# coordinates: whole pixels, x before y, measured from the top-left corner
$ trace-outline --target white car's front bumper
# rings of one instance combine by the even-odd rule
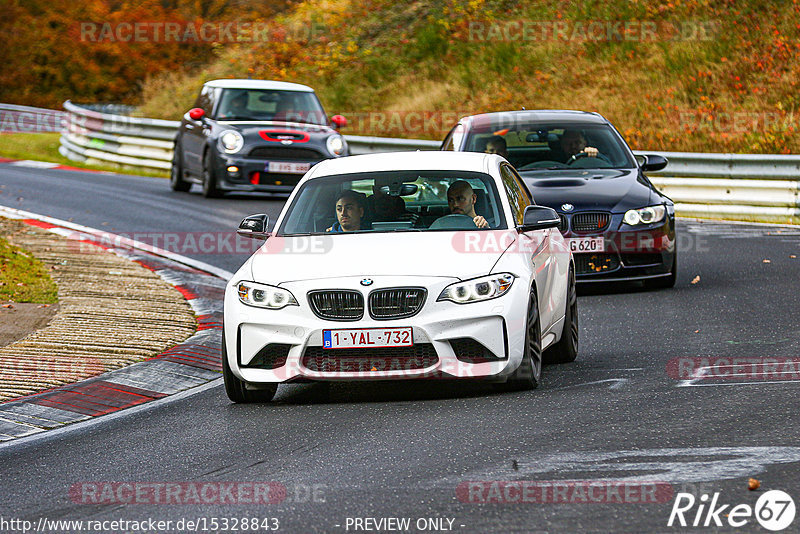
[[[281,284],[283,288],[292,292],[299,304],[278,310],[261,309],[240,303],[236,290],[237,278],[231,281],[225,294],[224,329],[229,367],[238,378],[253,384],[282,382],[304,378],[318,380],[363,380],[435,377],[446,378],[501,378],[512,373],[520,364],[523,352],[526,313],[530,287],[525,279],[516,279],[510,290],[501,297],[487,301],[464,304],[436,300],[446,286],[459,280],[445,277],[374,277],[370,287],[360,286],[363,277],[336,278]],[[312,312],[307,296],[307,291],[323,289],[347,289],[361,291],[366,304],[370,291],[389,287],[423,287],[427,289],[427,297],[421,310],[413,317],[393,320],[374,320],[365,311],[363,319],[355,321],[322,320]],[[331,350],[322,348],[323,330],[374,328],[412,327],[414,347],[401,349],[363,349]],[[457,357],[451,341],[465,339],[477,341],[495,356],[482,363],[469,363]],[[280,346],[285,355],[285,364],[270,369],[253,367],[259,362],[258,355],[267,345]]]

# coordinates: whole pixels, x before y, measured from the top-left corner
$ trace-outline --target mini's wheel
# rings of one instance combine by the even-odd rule
[[[180,145],[176,142],[173,153],[173,157],[170,175],[170,185],[172,190],[178,192],[184,192],[189,191],[191,187],[191,183],[185,180],[183,176],[183,169]]]
[[[209,198],[215,198],[221,196],[221,192],[217,186],[217,179],[213,164],[213,159],[210,151],[205,154],[203,161],[203,179],[202,188],[204,197]]]

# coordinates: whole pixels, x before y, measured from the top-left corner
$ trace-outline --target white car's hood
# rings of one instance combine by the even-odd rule
[[[504,231],[466,232],[406,232],[371,234],[343,234],[288,237],[270,237],[261,249],[254,254],[251,264],[253,280],[262,283],[277,284],[311,279],[362,276],[406,275],[411,276],[444,276],[465,279],[488,274],[513,239],[514,232]]]

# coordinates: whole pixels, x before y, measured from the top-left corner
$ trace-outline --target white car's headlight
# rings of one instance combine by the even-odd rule
[[[644,224],[650,224],[659,222],[663,220],[666,212],[665,206],[660,205],[631,210],[630,210],[625,213],[624,218],[625,223],[632,226]]]
[[[299,305],[292,293],[287,290],[273,286],[245,281],[241,281],[237,285],[239,300],[246,305],[277,310],[292,305]]]
[[[338,135],[333,135],[327,138],[326,144],[328,151],[335,156],[339,156],[343,154],[344,148],[344,141],[342,136]]]
[[[446,287],[438,297],[437,301],[449,300],[458,304],[462,304],[487,300],[499,297],[505,294],[511,286],[514,280],[514,275],[507,273],[500,273],[502,274],[491,275],[452,284]]]
[[[220,145],[226,153],[236,153],[244,146],[244,140],[242,136],[238,131],[232,130],[227,130],[220,135]]]

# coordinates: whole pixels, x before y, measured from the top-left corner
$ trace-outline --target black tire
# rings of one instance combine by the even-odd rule
[[[525,345],[522,362],[518,368],[508,378],[506,382],[495,384],[496,388],[502,391],[523,391],[535,389],[540,382],[542,366],[541,331],[536,293],[531,290],[526,323]]]
[[[174,149],[173,158],[170,176],[170,185],[172,190],[178,192],[185,192],[189,191],[191,187],[191,183],[184,180],[182,163],[181,162],[180,144],[176,143]]]
[[[677,250],[676,250],[673,257],[673,264],[671,268],[669,276],[646,280],[643,282],[646,289],[666,289],[674,287],[676,282],[678,265],[677,264]]]
[[[579,329],[578,316],[576,283],[574,271],[572,266],[570,266],[564,325],[564,331],[559,341],[544,352],[544,363],[566,363],[573,362],[577,357],[579,345]]]
[[[213,164],[213,160],[211,152],[207,151],[204,156],[203,161],[203,177],[202,186],[203,196],[207,198],[217,198],[223,193],[218,189],[216,173]]]
[[[260,385],[258,390],[247,389],[246,383],[235,376],[232,371],[228,363],[224,333],[223,337],[221,353],[224,383],[227,396],[233,403],[265,403],[271,401],[274,397],[278,388],[278,383],[264,385]]]

